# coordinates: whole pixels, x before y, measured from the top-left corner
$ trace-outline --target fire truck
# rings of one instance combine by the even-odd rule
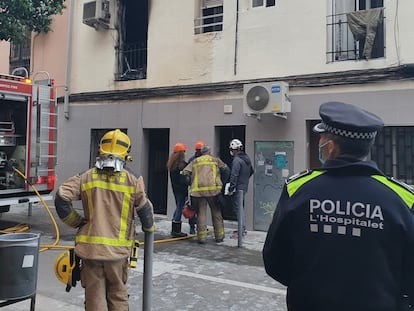
[[[37,190],[44,200],[51,200],[56,178],[55,169],[57,157],[57,106],[53,81],[47,73],[47,79],[33,81],[26,77],[11,75],[0,74],[0,213],[9,211],[11,205],[26,203],[32,204],[41,201],[33,189]]]

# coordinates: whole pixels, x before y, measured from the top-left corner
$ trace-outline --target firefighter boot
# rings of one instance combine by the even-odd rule
[[[181,226],[182,222],[180,221],[174,221],[173,219],[172,223],[172,227],[171,236],[176,238],[179,237],[183,237],[187,236],[187,234],[183,232],[181,232]]]

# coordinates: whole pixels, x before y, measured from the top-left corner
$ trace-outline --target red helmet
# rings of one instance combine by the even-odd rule
[[[192,209],[187,205],[189,204],[184,205],[184,206],[182,210],[182,215],[186,218],[188,219],[194,217],[194,216],[196,213],[196,211]]]
[[[175,153],[177,152],[184,151],[184,153],[187,149],[186,145],[182,143],[176,143],[173,148],[173,152]]]
[[[203,141],[197,141],[194,146],[195,150],[201,150],[202,148],[205,144]]]

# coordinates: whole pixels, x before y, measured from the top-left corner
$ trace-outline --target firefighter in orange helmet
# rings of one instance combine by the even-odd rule
[[[108,132],[103,136],[100,142],[99,154],[94,167],[81,174],[69,178],[60,185],[55,197],[56,210],[60,219],[66,224],[74,228],[78,228],[75,238],[75,254],[81,258],[81,283],[85,290],[85,309],[90,311],[101,310],[114,311],[128,311],[128,295],[126,285],[128,273],[128,258],[135,240],[135,232],[134,215],[136,211],[141,221],[143,232],[154,232],[153,208],[151,203],[147,198],[142,177],[136,177],[124,168],[125,162],[130,159],[129,154],[131,144],[129,137],[118,129]],[[72,206],[73,200],[82,200],[83,215],[79,214]]]
[[[194,145],[195,152],[194,155],[190,157],[188,161],[189,163],[193,161],[196,158],[200,156],[201,156],[201,151],[202,147],[206,144],[203,141],[199,140],[200,141],[196,141]]]
[[[217,197],[222,188],[221,174],[229,176],[229,169],[225,163],[220,159],[212,156],[210,146],[204,145],[201,150],[201,156],[195,159],[184,168],[181,173],[189,179],[191,184],[189,191],[191,198],[191,202],[197,212],[197,239],[200,244],[204,244],[207,237],[207,205],[209,205],[214,229],[215,241],[219,243],[223,242],[224,236],[224,227],[222,214],[217,202]]]

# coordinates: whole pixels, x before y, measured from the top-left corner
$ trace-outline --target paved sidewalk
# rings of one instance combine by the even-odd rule
[[[225,238],[223,243],[215,243],[213,235],[209,234],[206,245],[199,245],[194,237],[183,241],[154,244],[153,282],[152,297],[154,311],[185,311],[189,310],[220,311],[246,311],[267,310],[286,311],[285,302],[285,288],[267,276],[264,271],[261,256],[261,252],[266,235],[266,232],[249,231],[243,239],[242,248],[237,248],[238,240],[228,238],[237,226],[237,222],[225,222]],[[62,249],[40,252],[37,290],[36,295],[36,311],[83,311],[84,292],[79,284],[68,293],[65,292],[65,286],[56,280],[53,270],[54,261]],[[32,216],[27,216],[27,209],[15,209],[1,217],[0,221],[7,220],[30,224],[31,232],[41,232],[41,245],[50,245],[54,240],[54,229],[43,209],[35,208]],[[130,296],[130,310],[142,310],[143,258],[144,250],[140,249],[137,269],[131,269],[128,284]],[[171,220],[164,216],[156,215],[156,225],[155,240],[170,240]],[[57,219],[61,237],[59,245],[73,245],[74,230],[65,226]],[[0,309],[2,311],[30,311],[30,299]],[[188,222],[183,222],[182,231],[189,232]],[[143,235],[138,225],[138,240],[143,241]],[[51,211],[55,214],[54,207]]]

